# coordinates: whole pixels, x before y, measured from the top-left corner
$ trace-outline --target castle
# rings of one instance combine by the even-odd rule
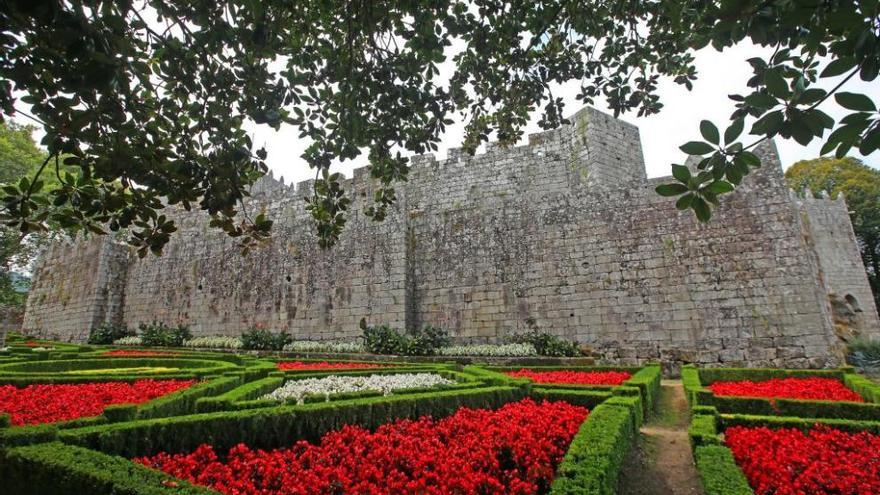
[[[48,248],[36,266],[23,326],[25,333],[82,342],[92,327],[111,320],[133,326],[143,322],[187,323],[195,335],[235,335],[255,325],[291,332],[297,339],[356,339],[359,320],[410,328],[428,324],[445,327],[459,342],[498,342],[510,334],[534,328],[580,342],[602,360],[630,364],[652,361],[759,366],[818,367],[840,364],[842,342],[854,336],[880,336],[880,324],[843,199],[798,198],[787,188],[773,143],[757,148],[764,164],[734,193],[725,196],[709,224],[699,224],[690,212],[679,212],[669,198],[658,197],[653,188],[669,178],[647,179],[637,127],[587,107],[558,129],[529,136],[529,145],[503,148],[490,144],[484,154],[470,156],[453,148],[441,162],[430,155],[414,157],[408,183],[398,185],[398,202],[383,222],[374,222],[361,212],[372,196],[373,183],[365,169],[357,169],[345,185],[353,200],[344,234],[333,249],[320,250],[302,198],[311,193],[311,181],[289,186],[268,176],[258,180],[246,205],[250,213],[265,210],[275,222],[272,240],[264,247],[242,258],[233,239],[209,227],[206,214],[168,208],[180,227],[160,257],[136,258],[127,247],[106,236],[58,243]]]

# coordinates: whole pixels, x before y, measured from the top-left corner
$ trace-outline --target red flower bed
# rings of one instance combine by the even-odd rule
[[[277,365],[278,369],[283,370],[313,371],[326,370],[346,370],[363,369],[384,368],[391,367],[394,365],[347,362],[315,362],[290,361],[286,362],[279,362]]]
[[[12,425],[38,424],[62,421],[101,414],[107,405],[124,403],[139,404],[191,386],[196,380],[146,380],[131,382],[105,382],[74,384],[36,384],[20,388],[10,385],[0,385],[0,412],[10,414]]]
[[[734,396],[815,400],[863,402],[862,396],[849,389],[839,380],[828,378],[811,377],[809,378],[795,378],[773,379],[756,382],[749,381],[715,382],[708,387],[716,396]]]
[[[507,372],[505,374],[512,377],[521,378],[528,378],[537,383],[556,384],[606,385],[620,385],[631,377],[631,373],[622,371],[537,371],[526,369],[520,369],[519,371]]]
[[[407,494],[434,495],[461,494],[495,494],[528,495],[547,492],[555,471],[573,437],[588,414],[588,409],[562,402],[535,403],[531,399],[508,404],[495,411],[463,408],[441,421],[425,417],[415,420],[401,420],[381,426],[374,432],[353,425],[326,434],[317,445],[301,441],[288,448],[269,451],[253,450],[243,444],[233,447],[221,461],[211,446],[203,445],[190,454],[170,455],[163,453],[136,461],[175,476],[225,493],[237,495],[279,493],[303,495],[337,493],[365,495]]]
[[[107,351],[103,353],[104,356],[125,357],[150,357],[173,356],[177,355],[177,353],[169,352],[154,351],[132,350],[121,349],[117,350]]]
[[[864,432],[849,433],[818,425],[808,433],[793,429],[781,429],[734,427],[728,428],[725,433],[726,442],[757,495],[859,495],[880,494],[880,436]]]

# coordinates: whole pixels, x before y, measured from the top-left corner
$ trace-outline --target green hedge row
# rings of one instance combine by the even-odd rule
[[[790,416],[814,418],[832,418],[880,421],[880,386],[844,368],[833,370],[780,370],[725,368],[699,369],[689,365],[682,367],[682,379],[689,404],[692,409],[699,406],[708,406],[716,408],[721,414],[741,414],[775,416]],[[868,402],[862,403],[835,401],[801,400],[780,398],[776,399],[753,397],[742,397],[716,396],[704,386],[717,381],[758,380],[791,377],[801,377],[820,376],[840,379],[849,387],[861,395]]]
[[[662,373],[660,364],[649,364],[642,367],[610,366],[537,366],[525,367],[530,370],[551,371],[628,371],[633,375],[620,386],[601,385],[559,384],[551,384],[543,383],[533,385],[546,390],[576,390],[600,392],[613,392],[621,387],[638,389],[642,399],[643,415],[653,410],[660,392]],[[515,371],[524,367],[492,367],[488,369],[509,380],[513,379],[499,372],[503,371]],[[521,381],[526,379],[515,379]]]
[[[720,422],[719,429],[724,429],[735,426],[781,428],[795,428],[806,432],[817,424],[821,424],[841,430],[853,432],[866,431],[876,434],[880,434],[880,422],[873,421],[827,418],[808,418],[785,416],[764,416],[741,414],[721,414],[719,418]]]
[[[797,377],[821,377],[834,378],[842,380],[848,368],[824,370],[794,369],[754,368],[698,368],[700,382],[703,386],[707,386],[717,381],[741,381],[745,380],[756,381],[761,381],[773,379]]]
[[[217,492],[193,485],[128,460],[79,447],[53,442],[0,451],[0,477],[3,481],[3,492],[19,495],[42,495],[55,493],[111,494],[118,495],[209,495]]]
[[[591,410],[612,397],[611,391],[579,390],[570,390],[550,388],[545,388],[537,386],[529,390],[529,395],[536,400],[561,401],[565,401],[574,405],[586,407]]]
[[[719,445],[703,445],[696,448],[694,452],[695,463],[706,495],[750,495],[754,494],[744,474],[735,462],[732,452],[726,447]]]
[[[722,414],[731,413],[773,416],[778,415],[817,418],[833,418],[871,420],[880,420],[880,404],[836,401],[802,400],[780,398],[776,399],[745,397],[720,397],[707,390],[702,390],[697,393],[698,404],[717,408]]]
[[[854,373],[847,373],[844,377],[844,382],[846,386],[858,393],[868,402],[880,404],[880,385],[861,375]]]
[[[638,371],[634,373],[632,377],[623,384],[625,385],[638,387],[641,392],[645,411],[653,411],[656,407],[661,388],[662,370],[660,364],[650,364],[643,367]]]
[[[294,374],[278,371],[270,372],[267,377],[245,383],[222,394],[199,400],[196,405],[196,412],[211,412],[225,410],[238,410],[277,406],[280,401],[259,399],[264,395],[278,388],[291,379],[319,378],[329,376],[365,376],[375,374],[394,374],[423,372],[432,372],[457,381],[457,384],[452,386],[403,390],[396,391],[394,395],[418,393],[440,390],[461,389],[487,385],[483,382],[477,380],[475,376],[465,373],[454,371],[444,365],[432,367],[338,371],[333,370]],[[351,393],[332,395],[329,400],[342,400],[371,397],[382,394],[376,391],[364,391]],[[304,396],[305,403],[326,401],[327,397],[323,395]]]
[[[200,375],[215,373],[237,369],[237,365],[227,361],[200,359],[166,358],[151,357],[147,358],[110,358],[33,361],[14,363],[0,364],[0,377],[31,376],[41,374],[47,374],[68,372],[105,369],[110,361],[117,368],[158,367],[179,368],[176,372],[138,373],[138,376],[149,377],[159,377],[177,373],[186,373]],[[102,374],[95,374],[88,377],[105,376]],[[109,372],[105,375],[111,376],[115,373]]]
[[[625,457],[633,444],[637,430],[636,425],[637,412],[641,410],[641,405],[637,404],[638,398],[615,397],[592,410],[587,421],[581,426],[557,471],[550,493],[552,495],[612,495],[616,493],[618,477]],[[613,399],[630,400],[630,404],[610,403]]]
[[[175,452],[191,451],[204,442],[211,444],[220,450],[225,450],[241,442],[257,448],[274,448],[289,445],[292,441],[302,439],[316,441],[325,433],[346,424],[355,424],[370,428],[401,418],[413,418],[425,415],[444,417],[461,407],[496,408],[506,403],[526,397],[526,390],[521,388],[498,386],[492,387],[371,398],[300,405],[284,405],[266,408],[208,413],[147,420],[139,420],[68,430],[57,431],[57,436],[61,441],[127,457],[147,455],[162,451]]]

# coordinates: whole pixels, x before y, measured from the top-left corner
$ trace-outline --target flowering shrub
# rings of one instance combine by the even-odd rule
[[[538,371],[526,369],[520,369],[519,371],[507,372],[505,374],[512,377],[519,378],[528,378],[537,383],[554,384],[608,385],[620,385],[631,377],[631,373],[623,371],[570,371],[566,370],[552,371]]]
[[[139,380],[132,383],[120,382],[108,382],[73,384],[35,384],[20,388],[10,385],[0,385],[0,412],[9,413],[12,425],[36,424],[62,421],[101,414],[107,405],[124,403],[139,404],[194,385],[195,380]]]
[[[284,346],[283,350],[290,352],[343,353],[361,353],[365,352],[363,344],[356,342],[326,341],[315,341],[302,340],[298,341],[294,341]]]
[[[524,343],[520,344],[508,344],[498,345],[488,344],[466,345],[442,347],[438,350],[438,354],[446,356],[494,356],[498,357],[517,356],[537,356],[537,351],[533,345],[529,343]]]
[[[395,390],[418,388],[424,388],[454,384],[455,382],[433,373],[410,373],[406,374],[375,375],[361,376],[339,376],[333,375],[320,378],[312,378],[289,381],[282,386],[261,398],[276,400],[293,399],[301,403],[304,397],[311,394],[324,395],[329,399],[330,395],[371,390],[380,392],[384,395],[389,395]]]
[[[826,494],[845,495],[867,495],[880,493],[880,436],[865,432],[849,433],[818,425],[808,433],[795,429],[781,429],[732,427],[725,430],[725,440],[757,495],[822,495]]]
[[[300,495],[339,493],[366,495],[403,494],[445,495],[450,494],[497,494],[528,495],[547,492],[555,471],[573,437],[588,414],[587,409],[562,402],[545,402],[538,404],[528,399],[506,405],[496,411],[464,408],[441,421],[425,417],[415,420],[401,420],[381,426],[374,432],[353,425],[327,434],[315,445],[301,440],[290,448],[268,451],[254,450],[242,444],[231,449],[222,462],[211,446],[203,445],[190,454],[163,454],[134,460],[180,478],[229,494],[293,493]]]
[[[149,357],[172,356],[178,355],[176,353],[170,352],[154,351],[134,350],[121,349],[108,351],[103,353],[104,356],[125,357]]]
[[[221,336],[209,336],[205,337],[198,337],[187,340],[183,343],[183,347],[200,348],[229,349],[240,349],[243,347],[243,343],[241,339],[237,337]]]
[[[345,370],[366,369],[383,368],[392,367],[392,365],[367,363],[345,362],[313,362],[291,361],[277,363],[278,370],[302,370],[307,371],[330,370]]]
[[[138,346],[143,344],[141,337],[134,336],[132,337],[124,337],[113,341],[113,345],[123,345]]]
[[[719,382],[712,383],[708,388],[717,396],[735,396],[797,399],[863,402],[862,397],[857,393],[847,388],[841,381],[830,378],[811,377],[807,378],[795,378],[773,379],[756,382],[749,381]]]

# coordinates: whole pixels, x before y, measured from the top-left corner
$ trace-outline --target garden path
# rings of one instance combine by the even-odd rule
[[[663,380],[657,410],[650,415],[641,429],[638,441],[625,460],[618,486],[618,495],[702,495],[704,492],[695,467],[687,432],[689,421],[688,407],[681,380]]]

